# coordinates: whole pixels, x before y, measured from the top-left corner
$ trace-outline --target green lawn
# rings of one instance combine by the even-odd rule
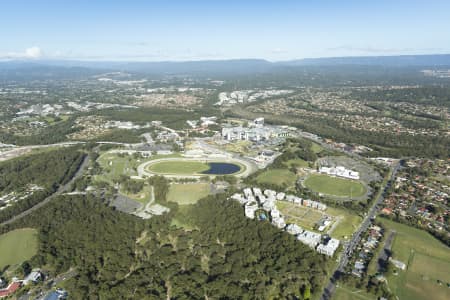
[[[304,182],[305,186],[315,192],[325,194],[342,197],[360,197],[365,195],[367,190],[363,184],[359,181],[352,180],[334,177],[326,175],[318,174],[312,174]]]
[[[296,224],[305,229],[309,230],[313,230],[314,225],[321,219],[323,215],[320,211],[300,205],[289,202],[283,201],[277,201],[277,207],[280,211],[286,218],[287,223],[292,223]]]
[[[121,190],[120,189],[120,193],[129,198],[139,202],[145,205],[146,204],[150,201],[151,186],[145,184],[141,192],[134,194],[126,193],[125,191]]]
[[[353,234],[360,224],[362,220],[362,217],[356,214],[347,210],[338,208],[328,207],[326,213],[335,217],[339,219],[338,224],[332,232],[331,236],[338,239],[342,239],[345,237],[350,238],[352,234]]]
[[[30,228],[24,229],[19,229],[8,232],[0,236],[0,271],[6,266],[11,266],[19,264],[33,257],[37,253],[38,245],[38,241],[37,230]]]
[[[289,223],[294,223],[308,230],[313,230],[314,225],[322,218],[324,214],[333,217],[334,221],[338,223],[331,234],[332,237],[341,240],[346,236],[348,239],[353,233],[361,222],[362,218],[356,214],[343,209],[328,207],[326,211],[322,212],[315,209],[284,201],[277,201],[277,207],[281,213],[286,216],[286,221]]]
[[[277,185],[281,186],[285,184],[288,186],[293,186],[296,180],[296,175],[288,170],[286,169],[272,169],[266,171],[262,173],[256,178],[257,182],[262,183],[268,183]]]
[[[321,152],[323,151],[323,147],[318,144],[313,142],[311,146],[311,150],[315,153],[316,153],[316,154]]]
[[[137,159],[130,155],[120,155],[116,153],[105,152],[96,160],[103,169],[102,175],[96,175],[95,179],[99,181],[106,181],[110,183],[119,178],[121,174],[128,176],[133,176],[137,175],[137,167],[141,164],[147,161],[156,159],[163,158],[179,157],[179,154],[163,155],[155,155],[148,158],[138,157]]]
[[[208,164],[203,162],[195,161],[184,161],[181,160],[177,161],[164,161],[155,163],[148,166],[148,170],[155,173],[166,174],[194,175],[206,171],[210,168]]]
[[[128,155],[120,156],[116,154],[112,153],[105,153],[99,157],[97,161],[102,168],[104,172],[100,175],[96,175],[96,179],[106,181],[111,183],[114,180],[118,179],[122,175],[132,176],[137,175],[136,169],[138,165],[144,161],[142,158],[140,163],[133,157]]]
[[[196,203],[200,199],[207,196],[210,192],[210,185],[207,183],[190,183],[186,184],[171,184],[168,195],[168,201],[176,202],[181,205],[192,204]]]
[[[446,286],[450,281],[450,248],[445,245],[424,231],[391,221],[385,219],[381,219],[384,226],[388,229],[392,229],[396,231],[396,235],[392,247],[393,257],[407,264],[407,271],[398,270],[398,276],[391,273],[387,274],[388,285],[393,292],[401,299],[435,299],[439,300],[450,299],[450,289]],[[438,285],[437,280],[443,281],[443,285]]]
[[[180,205],[174,217],[171,221],[171,226],[175,226],[179,228],[183,228],[183,229],[188,231],[196,229],[199,229],[192,225],[191,218],[191,210],[193,209],[193,205]]]
[[[283,163],[289,168],[293,166],[298,167],[307,167],[309,166],[308,162],[302,159],[292,159],[287,161]]]
[[[339,283],[339,285],[336,289],[334,294],[332,298],[334,300],[375,300],[376,296],[369,294],[363,289],[358,289],[347,287]]]

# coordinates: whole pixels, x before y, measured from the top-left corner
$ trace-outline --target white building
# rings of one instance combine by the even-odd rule
[[[288,226],[287,224],[286,231],[289,233],[293,235],[297,235],[303,232],[303,229],[299,226],[295,224],[289,224]]]
[[[285,196],[285,193],[281,192],[280,192],[276,195],[276,199],[279,201],[280,201],[284,200]]]
[[[274,201],[269,201],[271,200],[264,202],[262,206],[264,207],[262,208],[268,211],[272,211],[276,209],[276,206]]]
[[[253,121],[255,122],[253,122],[256,127],[263,127],[264,125],[264,118],[262,117],[258,117],[260,118],[257,118]]]
[[[320,234],[305,230],[300,234],[297,237],[298,240],[305,244],[314,249],[320,242],[321,240],[321,236]]]
[[[358,172],[347,169],[345,167],[341,166],[338,166],[334,167],[321,167],[319,168],[319,172],[325,174],[333,176],[345,178],[350,179],[358,180],[360,177]]]
[[[247,198],[243,197],[242,194],[239,194],[237,193],[233,195],[232,194],[231,199],[238,201],[240,204],[244,204],[248,202]]]
[[[27,276],[23,281],[23,284],[26,285],[30,284],[31,283],[35,283],[42,279],[42,274],[38,268],[37,270],[34,270],[29,274]]]
[[[272,224],[278,227],[278,228],[283,229],[286,225],[284,218],[280,216],[281,217],[273,218],[272,216]]]
[[[329,243],[325,244],[321,244],[317,247],[317,251],[322,254],[328,255],[329,256],[333,256],[335,252],[339,246],[339,240],[332,238],[327,242]]]
[[[256,210],[258,209],[258,206],[256,202],[250,202],[246,204],[245,205],[245,216],[251,219],[254,219]]]
[[[253,192],[252,192],[251,188],[246,188],[243,190],[245,197],[249,198],[247,197],[253,196]]]

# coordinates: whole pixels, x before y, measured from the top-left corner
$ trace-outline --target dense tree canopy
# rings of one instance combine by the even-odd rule
[[[77,267],[78,276],[66,283],[71,295],[76,299],[176,299],[262,299],[271,296],[284,299],[302,298],[304,291],[310,289],[312,293],[320,292],[320,287],[324,280],[326,259],[300,243],[292,236],[280,231],[268,223],[245,219],[240,204],[220,197],[209,197],[185,210],[181,221],[193,230],[170,226],[175,208],[171,213],[145,221],[133,216],[118,212],[107,206],[99,199],[88,197],[66,197],[57,200],[10,227],[35,227],[40,229],[40,253],[31,261],[34,266],[50,265],[56,273],[64,271],[71,267]]]
[[[68,182],[78,169],[85,155],[75,147],[56,150],[48,151],[19,158],[0,163],[0,190],[4,193],[24,190],[30,184],[35,184],[44,189],[34,192],[24,199],[20,200],[4,210],[0,211],[0,222],[7,220],[19,213],[35,205],[57,190],[60,185]]]

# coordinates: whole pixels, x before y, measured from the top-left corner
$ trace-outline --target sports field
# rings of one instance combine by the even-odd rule
[[[38,245],[38,241],[37,230],[29,228],[24,229],[19,229],[8,232],[0,236],[0,271],[6,266],[11,266],[20,264],[25,261],[33,257],[37,253]]]
[[[295,183],[296,178],[295,174],[286,169],[272,169],[266,171],[262,173],[256,178],[257,182],[262,183],[267,183],[282,186],[284,185],[291,186]]]
[[[318,174],[311,174],[304,182],[305,186],[315,192],[334,196],[345,197],[360,197],[365,195],[367,191],[365,186],[359,181],[352,180],[334,177],[326,175]]]
[[[334,238],[338,239],[342,239],[345,237],[349,238],[357,228],[362,220],[361,217],[346,210],[337,208],[328,207],[326,211],[323,212],[315,209],[284,201],[277,201],[277,207],[284,216],[285,216],[288,223],[294,223],[308,230],[313,230],[315,224],[326,215],[330,216],[333,220],[333,224],[329,227],[325,230],[327,231],[332,228],[334,223],[336,223],[330,235]]]
[[[387,279],[390,289],[401,299],[434,299],[439,300],[450,299],[450,289],[446,286],[450,281],[450,248],[445,245],[424,231],[391,221],[381,218],[383,225],[388,229],[396,230],[396,235],[392,246],[393,258],[401,261],[408,265],[406,271],[398,270],[398,276],[391,273],[387,274]]]
[[[207,183],[190,183],[188,184],[172,184],[170,187],[167,200],[170,201],[175,202],[181,205],[194,204],[200,199],[207,196],[210,191],[210,185]]]
[[[177,174],[184,175],[197,174],[208,170],[210,166],[206,163],[197,161],[184,161],[178,160],[180,161],[163,161],[155,163],[148,166],[148,170],[155,173],[168,174]]]
[[[286,218],[287,223],[293,223],[298,225],[307,230],[312,230],[314,226],[322,217],[323,213],[315,209],[310,208],[289,202],[283,201],[277,201],[277,207],[280,211]]]

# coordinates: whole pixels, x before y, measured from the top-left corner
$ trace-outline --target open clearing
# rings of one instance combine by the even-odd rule
[[[179,154],[163,155],[154,155],[149,158],[144,158],[139,155],[135,157],[132,155],[115,153],[110,151],[102,154],[97,160],[103,171],[101,175],[96,175],[95,178],[98,181],[105,181],[111,183],[115,180],[119,179],[120,175],[133,176],[138,175],[137,168],[144,162],[162,158],[179,157]]]
[[[266,171],[259,175],[256,179],[259,183],[263,183],[274,184],[280,186],[287,185],[285,186],[290,186],[294,185],[296,179],[296,175],[288,170],[286,169],[272,169]]]
[[[331,195],[341,197],[360,197],[365,195],[367,191],[366,187],[359,181],[352,180],[334,177],[326,175],[318,174],[311,174],[304,182],[305,186],[313,191],[318,193]]]
[[[323,151],[323,147],[318,144],[313,142],[311,145],[311,149],[315,154],[316,152],[316,154],[321,152]]]
[[[327,207],[326,213],[339,219],[337,226],[335,228],[330,235],[335,238],[339,239],[343,239],[345,237],[350,238],[353,233],[355,232],[359,225],[362,221],[362,217],[354,213],[344,209],[337,208],[331,207]]]
[[[38,245],[38,241],[37,230],[31,228],[19,229],[8,232],[0,236],[0,271],[6,266],[11,266],[20,264],[25,261],[33,257],[37,253]]]
[[[194,204],[200,199],[207,196],[210,192],[210,185],[207,183],[190,183],[186,184],[171,184],[168,195],[168,201],[176,202],[181,205]]]
[[[334,300],[373,300],[377,299],[377,297],[373,295],[368,293],[363,289],[359,289],[351,288],[346,286],[341,283],[339,283],[339,285],[336,289],[334,294],[332,298]]]
[[[120,191],[121,194],[131,199],[139,202],[145,205],[146,204],[150,201],[151,186],[145,184],[141,192],[134,194],[126,193],[125,191],[121,190]]]
[[[113,153],[105,153],[99,157],[97,161],[103,170],[102,175],[97,175],[96,178],[97,180],[106,181],[111,183],[116,180],[122,175],[132,176],[137,175],[136,168],[139,163],[136,159],[131,156],[127,155],[120,155]]]
[[[330,234],[333,238],[342,239],[345,237],[349,238],[356,229],[362,220],[361,217],[346,210],[337,208],[330,207],[324,212],[318,210],[293,203],[282,201],[278,201],[277,206],[281,213],[286,216],[287,223],[294,223],[305,229],[319,232],[313,229],[314,225],[326,215],[333,217],[333,222],[337,222],[336,226]],[[334,225],[332,225],[325,229],[325,233],[329,229]]]
[[[445,245],[424,231],[391,221],[381,218],[383,225],[388,229],[396,230],[396,235],[392,246],[393,258],[397,259],[408,265],[406,271],[398,270],[398,276],[391,273],[387,274],[387,278],[389,286],[394,293],[401,299],[430,299],[430,294],[435,299],[439,300],[450,299],[450,289],[446,286],[450,281],[450,248]],[[442,281],[442,285],[438,284],[438,280]]]
[[[285,162],[284,163],[288,168],[293,167],[307,167],[309,166],[308,162],[302,159],[298,158],[299,159],[294,159],[288,160]]]
[[[277,207],[280,211],[286,218],[287,223],[294,223],[300,226],[305,229],[309,230],[313,230],[314,225],[323,217],[323,213],[315,209],[284,201],[277,201]]]

